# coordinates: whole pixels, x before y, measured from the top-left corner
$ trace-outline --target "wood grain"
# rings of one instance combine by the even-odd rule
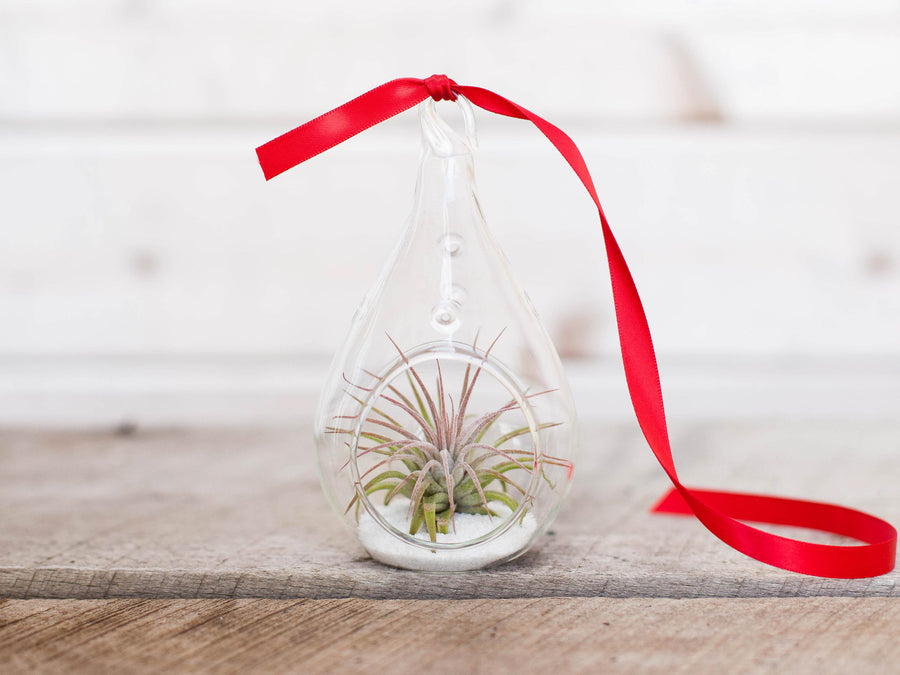
[[[893,673],[900,658],[900,643],[895,639],[900,605],[891,599],[768,599],[702,600],[563,598],[535,600],[454,601],[390,600],[232,600],[0,601],[0,668],[6,674],[42,672],[138,673],[165,672],[239,673],[249,671],[323,673],[450,673],[595,672],[698,673],[749,672],[831,673],[846,672]]]
[[[783,572],[750,560],[719,542],[692,519],[650,515],[646,511],[668,486],[636,429],[629,425],[584,425],[575,487],[552,529],[528,555],[506,566],[474,573],[425,575],[388,568],[371,561],[327,506],[315,476],[312,442],[308,430],[181,431],[50,433],[6,432],[0,434],[0,598],[495,598],[577,596],[700,598],[709,597],[898,596],[900,573],[862,580],[821,579]],[[833,421],[808,427],[800,424],[686,424],[672,428],[673,448],[686,484],[830,500],[871,511],[897,523],[900,517],[896,486],[900,460],[896,452],[900,431],[897,421],[856,425]]]

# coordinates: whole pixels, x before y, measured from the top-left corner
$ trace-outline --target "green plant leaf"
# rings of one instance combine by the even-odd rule
[[[436,542],[437,525],[436,522],[436,512],[434,496],[424,496],[422,503],[422,509],[427,530],[431,541]]]
[[[523,496],[526,492],[525,489],[503,473],[492,468],[482,470],[481,474],[485,474],[487,482],[482,482],[482,486],[485,487],[493,480],[497,480],[500,484],[503,492],[507,491],[508,487],[512,487],[519,491]]]
[[[490,509],[486,509],[482,506],[471,506],[458,509],[462,512],[465,513],[485,515],[489,515],[493,517],[500,517],[498,513]]]
[[[507,433],[495,440],[492,444],[496,447],[498,447],[503,444],[512,439],[530,432],[530,426],[524,426]],[[558,426],[563,423],[557,422],[551,423],[543,423],[537,425],[537,431]]]
[[[394,470],[388,470],[390,471],[385,471],[379,474],[366,483],[363,489],[367,490],[371,487],[382,481],[390,479],[399,479],[401,480],[405,478],[407,474]]]
[[[452,518],[449,509],[440,512],[436,514],[437,531],[444,534],[448,533]]]
[[[489,502],[498,501],[504,504],[509,508],[514,511],[518,508],[518,502],[507,494],[495,491],[485,491],[485,496]]]
[[[433,429],[434,426],[421,396],[420,395],[412,377],[408,371],[406,374],[408,380],[418,407],[422,417]]]
[[[411,519],[410,524],[409,534],[415,535],[421,527],[424,517],[423,511],[420,507],[415,510],[413,514]]]

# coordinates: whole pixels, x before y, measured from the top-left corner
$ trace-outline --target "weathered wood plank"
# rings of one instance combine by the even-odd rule
[[[835,673],[840,672],[892,673],[900,657],[900,642],[895,640],[900,604],[889,599],[623,600],[600,598],[483,601],[229,600],[8,601],[0,603],[0,669],[9,674],[29,672],[247,672],[252,671],[322,673],[423,673],[620,672],[712,673],[747,672]]]
[[[371,561],[328,509],[314,476],[312,444],[307,431],[161,431],[122,436],[98,433],[0,433],[0,597],[25,598],[182,597],[205,598],[449,598],[573,596],[648,597],[899,596],[898,573],[865,580],[818,579],[782,572],[752,561],[721,544],[693,520],[649,515],[647,509],[666,487],[666,481],[633,426],[585,425],[574,490],[552,531],[525,558],[497,569],[455,575],[425,575],[386,568]],[[817,423],[813,429],[799,425],[703,424],[675,425],[672,444],[687,484],[831,500],[873,511],[896,522],[900,516],[896,485],[900,462],[896,449],[900,434],[897,421],[857,426],[839,422]]]

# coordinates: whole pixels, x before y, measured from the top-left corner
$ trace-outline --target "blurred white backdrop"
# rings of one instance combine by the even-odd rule
[[[352,0],[344,3],[111,0],[0,0],[0,424],[16,426],[293,423],[309,420],[321,377],[359,302],[403,228],[414,186],[418,149],[416,116],[407,112],[266,185],[256,162],[254,147],[390,78],[446,73],[461,83],[487,86],[547,117],[570,134],[581,148],[644,298],[672,416],[891,415],[900,414],[900,229],[895,204],[900,186],[900,2],[883,0],[467,2],[445,3]],[[488,221],[566,358],[583,416],[628,416],[597,217],[574,176],[541,136],[526,123],[480,116],[479,192]]]

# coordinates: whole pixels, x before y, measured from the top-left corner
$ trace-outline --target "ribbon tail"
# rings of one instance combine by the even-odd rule
[[[386,83],[256,148],[257,155],[266,180],[270,179],[356,135],[363,131],[420,103],[430,95],[422,80],[414,78],[401,78]]]
[[[855,578],[875,576],[892,571],[895,565],[897,534],[893,526],[881,519],[862,512],[831,504],[766,496],[690,489],[680,484],[672,456],[657,362],[648,323],[633,277],[605,216],[583,156],[569,136],[539,116],[503,97],[482,88],[463,86],[458,90],[480,107],[497,114],[531,121],[557,149],[579,178],[596,206],[602,226],[614,299],[620,345],[629,393],[637,419],[650,448],[674,486],[654,508],[657,513],[693,514],[712,533],[725,543],[748,556],[776,567],[809,575],[837,578]],[[796,526],[847,536],[866,542],[860,546],[842,546],[810,543],[776,535],[747,525],[743,520],[772,524]]]
[[[897,533],[893,526],[883,520],[863,512],[834,504],[764,495],[686,488],[680,485],[673,488],[650,510],[655,513],[678,515],[695,515],[709,530],[726,543],[748,556],[765,563],[791,571],[828,578],[860,578],[881,575],[893,569],[895,562]],[[777,535],[754,528],[741,521],[796,527],[836,534],[866,542],[862,545],[835,546],[801,541]]]

